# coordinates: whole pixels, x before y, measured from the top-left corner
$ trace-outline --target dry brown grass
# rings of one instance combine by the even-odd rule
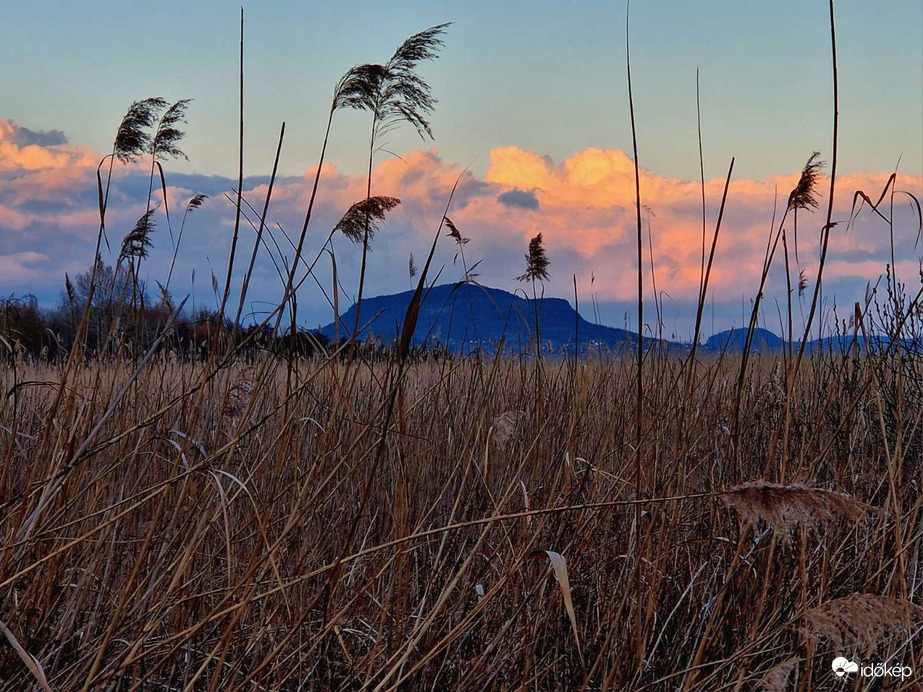
[[[674,426],[685,375],[682,360],[663,355],[645,369],[642,523],[636,526],[633,460],[632,363],[619,360],[582,363],[454,360],[413,363],[400,376],[401,401],[388,429],[382,428],[393,365],[272,360],[215,371],[207,364],[178,364],[157,356],[142,372],[82,456],[73,456],[134,372],[132,364],[92,364],[74,369],[19,363],[15,393],[0,408],[0,440],[7,455],[1,479],[0,619],[56,689],[184,689],[501,688],[714,689],[737,683],[755,687],[774,668],[797,656],[796,677],[822,689],[830,682],[829,659],[849,643],[834,616],[819,616],[847,594],[877,594],[883,603],[914,601],[919,582],[921,498],[917,492],[919,407],[905,406],[923,381],[918,362],[810,358],[795,388],[785,477],[762,478],[766,453],[785,421],[769,360],[755,362],[740,417],[742,447],[733,452],[725,424],[732,412],[738,362],[702,359],[679,448]],[[889,654],[912,662],[920,648],[918,636],[887,638],[888,609],[876,620],[851,617],[852,609],[839,609],[858,641],[885,639]],[[28,689],[36,683],[21,653],[0,649],[2,689]],[[790,541],[766,541],[736,515],[795,530]],[[50,478],[64,478],[24,539],[17,538]],[[568,589],[551,577],[548,560],[529,559],[537,552],[564,556]],[[796,625],[805,623],[822,636],[808,649]],[[634,598],[635,570],[640,570],[644,601]],[[0,386],[9,392],[14,372],[3,369]],[[542,370],[542,397],[535,395],[535,367]],[[370,470],[384,438],[378,474]],[[903,399],[887,395],[900,379]],[[643,551],[640,562],[633,550],[638,532]],[[702,649],[694,676],[687,670]]]
[[[400,347],[383,362],[367,362],[353,343],[323,357],[233,356],[237,324],[227,340],[216,326],[206,362],[178,362],[154,347],[126,348],[124,331],[95,323],[102,359],[87,361],[91,307],[83,309],[67,359],[52,365],[30,362],[9,332],[0,343],[0,634],[0,690],[116,690],[497,689],[650,690],[841,689],[830,668],[832,659],[874,649],[883,661],[920,661],[923,365],[917,353],[852,350],[848,356],[814,353],[806,348],[821,302],[821,279],[830,238],[837,153],[835,116],[829,202],[803,342],[770,356],[749,352],[734,357],[649,351],[638,337],[636,359],[413,359],[409,347],[441,228],[437,230],[403,326]],[[405,41],[387,64],[354,67],[337,86],[313,187],[280,304],[263,324],[297,323],[294,296],[326,251],[335,259],[328,237],[299,283],[308,231],[334,115],[344,107],[373,113],[366,201],[370,196],[376,136],[405,120],[424,135],[435,100],[413,66],[435,56],[445,24]],[[921,336],[918,303],[889,281],[893,299],[875,321],[868,306],[855,305],[852,335]],[[697,343],[733,165],[732,159],[706,263],[704,168],[702,270],[695,333]],[[151,118],[134,104],[112,157],[131,158],[145,149]],[[816,156],[812,156],[788,207],[805,210],[815,205]],[[640,187],[637,183],[639,325],[644,323]],[[357,302],[363,289],[372,213],[351,228],[364,242]],[[241,218],[238,212],[220,312],[212,325],[223,324]],[[754,328],[776,245],[770,244],[751,318]],[[838,110],[834,15],[830,2],[835,114]],[[101,245],[109,189],[99,175]],[[465,241],[449,219],[451,195],[442,217],[460,250]],[[241,289],[242,302],[259,247],[257,242]],[[263,231],[273,184],[268,185],[258,234]],[[243,39],[241,34],[241,114],[243,109]],[[788,337],[795,334],[788,301]]]

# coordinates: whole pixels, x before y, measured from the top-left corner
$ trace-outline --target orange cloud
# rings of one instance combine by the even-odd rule
[[[19,169],[27,171],[34,171],[94,165],[99,160],[90,151],[69,145],[65,143],[49,145],[29,142],[28,137],[23,133],[36,134],[19,127],[16,123],[0,118],[0,170],[12,170]]]
[[[468,265],[483,259],[478,269],[482,283],[508,289],[519,286],[512,279],[523,272],[523,257],[529,238],[542,232],[552,265],[546,295],[571,296],[575,274],[581,297],[594,293],[600,301],[632,301],[636,290],[636,233],[634,165],[621,150],[589,148],[558,164],[539,154],[514,146],[492,150],[489,168],[483,178],[439,158],[437,151],[416,151],[380,161],[373,171],[372,192],[402,199],[374,240],[367,284],[372,294],[407,290],[407,256],[425,257],[456,183],[449,215],[471,242],[464,247]],[[61,133],[35,133],[0,119],[0,292],[32,290],[16,282],[46,280],[88,265],[98,224],[94,168],[101,155],[67,144]],[[700,182],[673,178],[642,169],[640,177],[643,206],[644,267],[648,297],[652,294],[650,255],[652,250],[658,289],[679,303],[693,302],[698,291],[702,246]],[[798,180],[799,170],[763,180],[732,180],[710,285],[718,301],[737,303],[757,290],[775,202],[778,222],[789,192]],[[866,209],[847,231],[854,191],[862,190],[876,200],[888,180],[888,173],[853,173],[838,177],[827,278],[850,288],[860,300],[866,281],[876,279],[890,260],[888,225]],[[235,206],[222,197],[237,181],[196,175],[172,176],[167,168],[168,196],[175,235],[186,199],[203,191],[213,198],[188,218],[177,274],[207,276],[206,256],[213,264],[228,253]],[[293,240],[298,236],[316,170],[310,167],[304,175],[277,179],[267,225],[267,249],[261,249],[253,290],[270,303],[280,289],[277,273],[265,253],[271,250],[279,267],[291,260],[292,248],[278,230],[280,225]],[[325,164],[306,248],[310,258],[348,207],[366,195],[366,179]],[[114,181],[107,220],[112,250],[142,212],[147,191],[146,172],[131,166],[121,168]],[[817,243],[825,217],[829,179],[819,183],[819,210],[798,214],[799,264],[794,259],[794,227],[786,223],[793,283],[801,270],[816,277]],[[900,277],[910,280],[917,274],[916,211],[904,194],[895,196],[895,237]],[[165,218],[158,212],[154,248],[146,266],[152,280],[160,277],[172,254]],[[348,287],[358,273],[361,249],[339,237],[335,241],[340,278]],[[445,267],[439,281],[457,281],[462,270],[453,243],[443,236],[435,254],[436,267]],[[725,179],[706,180],[708,243],[713,232]],[[896,187],[923,198],[923,176],[899,176]],[[263,182],[245,187],[246,201],[261,210],[268,186]],[[785,281],[780,268],[771,275],[767,295],[784,295]],[[239,241],[247,247],[255,235],[244,220]],[[775,266],[781,268],[784,259],[780,245]]]
[[[558,167],[542,156],[514,147],[493,149],[486,180],[507,189],[533,190],[541,209],[534,214],[518,215],[516,227],[508,232],[520,240],[542,231],[553,259],[555,251],[575,250],[583,256],[583,264],[596,270],[595,291],[607,299],[630,300],[637,288],[621,276],[635,271],[635,186],[633,161],[622,151],[594,148],[575,154]],[[698,289],[702,253],[701,183],[660,176],[649,170],[640,171],[641,203],[650,209],[643,218],[645,245],[650,229],[658,288],[676,296],[693,298]],[[799,172],[763,180],[732,180],[711,283],[714,289],[734,294],[754,292],[761,271],[775,201],[780,220],[788,194],[798,180]],[[838,178],[834,220],[841,222],[832,235],[832,252],[863,252],[873,256],[882,249],[881,226],[845,233],[855,190],[862,190],[876,200],[888,180],[888,174],[858,173]],[[818,192],[822,202],[817,212],[799,214],[799,257],[813,256],[820,227],[823,223],[829,179],[822,179]],[[725,180],[716,178],[705,183],[708,202],[707,240],[709,244]],[[850,261],[838,261],[832,275],[874,277],[884,270],[884,264],[865,259],[853,263],[853,273],[844,272]],[[898,176],[897,187],[921,196],[923,177]],[[911,206],[902,211],[899,227],[916,226]],[[493,218],[501,227],[508,210],[492,209]],[[791,218],[786,224],[790,252],[794,253]],[[645,264],[649,263],[649,249],[645,248]],[[866,227],[870,211],[863,212]],[[781,244],[777,256],[782,261]]]

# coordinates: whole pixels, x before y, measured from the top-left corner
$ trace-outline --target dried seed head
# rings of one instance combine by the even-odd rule
[[[122,120],[118,129],[113,148],[114,155],[124,163],[128,163],[149,152],[152,139],[146,130],[152,127],[161,111],[167,107],[167,101],[157,96],[139,101],[133,103]]]
[[[803,169],[797,184],[790,194],[788,205],[789,210],[801,209],[805,210],[817,208],[818,204],[817,195],[817,187],[820,179],[821,169],[825,166],[825,162],[819,160],[820,152],[815,151],[809,158]]]
[[[148,248],[152,245],[150,237],[154,229],[153,215],[156,210],[156,207],[146,212],[136,223],[132,230],[124,237],[119,258],[120,263],[123,259],[133,258],[145,258],[148,254]]]
[[[362,243],[367,229],[370,242],[378,229],[380,223],[384,221],[386,213],[401,203],[399,199],[385,196],[374,196],[355,203],[350,208],[336,225],[334,231],[341,232],[354,243]]]
[[[549,279],[548,267],[550,263],[546,255],[543,245],[543,234],[540,233],[531,239],[526,257],[527,265],[525,273],[515,278],[518,281],[543,281]]]
[[[777,531],[789,531],[800,526],[811,529],[839,518],[856,521],[871,513],[877,513],[878,510],[847,495],[828,490],[800,485],[783,485],[768,483],[764,481],[756,481],[737,486],[721,498],[745,521],[767,524]]]
[[[846,597],[832,600],[804,613],[801,632],[809,637],[826,639],[840,651],[857,651],[870,652],[880,642],[900,633],[905,632],[923,622],[923,608],[904,600],[870,594],[855,594]]]
[[[510,410],[496,417],[493,421],[493,433],[492,438],[498,446],[505,446],[516,434],[525,418],[525,412],[520,410]]]
[[[800,659],[792,657],[773,667],[765,673],[759,682],[759,688],[765,692],[785,692],[789,689],[788,682]]]

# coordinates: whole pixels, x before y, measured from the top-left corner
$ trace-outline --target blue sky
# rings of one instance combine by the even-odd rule
[[[330,90],[340,74],[355,63],[383,60],[405,36],[436,23],[453,20],[442,59],[423,68],[441,102],[433,121],[440,155],[484,171],[491,148],[515,145],[561,160],[590,146],[630,149],[625,90],[624,3],[602,2],[323,2],[265,2],[246,8],[248,169],[268,172],[280,121],[287,120],[288,138],[282,171],[299,175],[315,160]],[[809,150],[830,148],[831,90],[827,3],[798,1],[762,2],[636,2],[632,10],[634,72],[642,163],[664,175],[694,179],[698,170],[695,136],[695,69],[700,68],[704,133],[708,167],[719,175],[734,154],[742,176],[763,177],[795,169]],[[2,116],[34,129],[64,129],[72,141],[106,151],[119,118],[130,101],[151,95],[196,99],[190,113],[187,171],[230,175],[235,171],[238,5],[214,2],[56,2],[7,4],[0,30]],[[915,174],[923,167],[923,3],[913,0],[873,3],[850,0],[837,3],[842,125],[841,170],[890,170],[903,153],[902,170]],[[346,172],[362,170],[365,119],[358,115],[340,120],[333,134],[332,160]],[[392,143],[400,151],[417,145],[413,133],[404,130]]]
[[[404,199],[377,239],[367,283],[372,294],[405,290],[408,254],[425,255],[452,183],[467,165],[466,189],[451,213],[472,241],[467,249],[487,284],[513,290],[529,237],[543,231],[553,266],[546,294],[570,297],[575,276],[583,295],[596,292],[605,322],[621,326],[633,300],[633,180],[625,66],[625,3],[266,2],[246,7],[246,194],[260,204],[282,120],[287,124],[279,184],[269,218],[290,231],[299,228],[309,187],[304,174],[316,163],[333,87],[344,71],[357,63],[385,61],[404,37],[438,23],[452,21],[440,59],[420,69],[440,101],[432,118],[435,142],[423,142],[407,127],[390,136],[388,148],[404,159],[376,158],[375,191]],[[58,299],[64,271],[74,274],[90,264],[96,229],[95,167],[130,102],[146,97],[192,98],[183,148],[191,160],[165,162],[173,209],[199,191],[214,195],[191,219],[174,286],[179,295],[192,290],[193,270],[199,302],[211,267],[220,275],[226,263],[234,211],[221,195],[236,185],[239,6],[215,2],[180,3],[167,0],[155,4],[51,2],[5,6],[0,34],[0,295],[33,293],[46,305]],[[636,2],[632,7],[632,61],[644,204],[650,207],[658,289],[665,292],[666,329],[688,336],[698,280],[700,233],[695,95],[696,69],[700,71],[709,228],[713,225],[729,159],[737,159],[714,280],[716,328],[741,323],[740,314],[756,287],[775,196],[784,199],[812,150],[830,161],[832,97],[828,4],[814,2]],[[902,0],[884,4],[841,0],[836,6],[840,78],[840,177],[834,218],[846,222],[854,190],[876,196],[900,157],[901,188],[923,198],[923,2]],[[311,252],[350,204],[364,195],[368,114],[345,112],[335,119],[318,209],[308,240]],[[839,225],[831,250],[828,284],[842,306],[861,299],[889,261],[888,233],[875,219],[862,218],[851,231]],[[144,168],[117,170],[110,218],[115,244],[143,210]],[[920,261],[915,215],[902,196],[894,220],[900,275],[913,279]],[[816,267],[816,234],[824,221],[820,212],[800,218],[803,271],[810,287]],[[253,299],[272,303],[281,292],[270,259],[259,256]],[[146,276],[151,284],[165,273],[172,250],[161,218]],[[345,286],[355,286],[359,260],[357,249],[337,240],[338,267]],[[324,299],[312,294],[300,299],[308,325],[331,321]],[[457,280],[452,247],[441,247],[436,257],[446,280]],[[767,292],[767,312],[784,297],[785,277],[773,273]],[[252,233],[245,227],[241,238],[248,255]]]

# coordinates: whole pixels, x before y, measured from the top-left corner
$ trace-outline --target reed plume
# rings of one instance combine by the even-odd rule
[[[534,237],[530,241],[527,254],[525,255],[526,261],[526,271],[521,275],[516,277],[516,281],[542,281],[550,279],[548,268],[550,263],[547,257],[543,244],[543,234],[539,233]]]
[[[503,447],[518,434],[526,415],[525,411],[517,410],[512,410],[505,412],[494,418],[492,439],[498,446]]]
[[[154,229],[155,223],[153,217],[156,207],[149,210],[139,218],[134,227],[124,236],[117,264],[126,259],[140,259],[148,256],[148,250],[152,245],[150,237]]]
[[[821,177],[821,170],[827,164],[819,159],[820,151],[813,151],[806,163],[795,187],[790,194],[787,206],[788,210],[809,210],[818,208],[817,188]]]
[[[803,618],[802,633],[809,637],[826,639],[839,651],[857,651],[870,652],[881,642],[894,635],[906,632],[923,622],[923,608],[905,600],[871,594],[856,594],[831,600],[805,612]]]
[[[406,39],[384,65],[368,64],[353,68],[342,81],[338,90],[339,99],[335,99],[334,110],[338,105],[371,112],[372,116],[367,179],[367,203],[364,234],[360,237],[363,245],[353,333],[357,333],[365,280],[369,239],[372,233],[373,211],[371,204],[371,191],[374,154],[380,145],[381,137],[404,123],[412,125],[422,139],[433,138],[429,118],[435,107],[436,102],[429,84],[416,73],[418,63],[435,59],[443,45],[442,36],[449,24],[445,23],[429,28]]]
[[[170,106],[164,113],[159,122],[158,126],[149,146],[149,153],[158,158],[182,158],[188,160],[187,156],[179,147],[179,143],[185,135],[185,131],[179,130],[178,125],[185,123],[185,112],[192,99],[181,99]]]
[[[785,485],[770,483],[760,480],[736,486],[723,496],[724,502],[734,509],[743,521],[771,526],[777,531],[789,531],[797,527],[815,528],[840,518],[856,522],[871,512],[877,514],[878,510],[847,495],[829,490],[798,485]]]
[[[378,231],[380,223],[384,221],[386,214],[401,203],[397,198],[385,196],[376,196],[354,203],[335,226],[333,231],[343,233],[349,240],[355,243],[361,243],[370,241]]]
[[[792,657],[776,665],[767,671],[762,677],[759,682],[759,688],[764,692],[786,692],[789,688],[789,679],[799,663],[799,659]]]
[[[445,225],[448,230],[447,236],[453,238],[459,247],[470,242],[470,238],[463,237],[461,233],[455,224],[447,215],[444,219]]]
[[[134,101],[120,123],[114,142],[113,155],[123,163],[131,163],[152,150],[152,138],[148,131],[155,123],[163,109],[167,107],[168,103],[165,99],[158,97],[152,97],[139,101]]]

